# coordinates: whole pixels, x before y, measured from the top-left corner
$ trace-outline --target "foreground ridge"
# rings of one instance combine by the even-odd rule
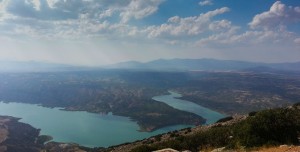
[[[106,151],[120,152],[122,151],[143,152],[159,150],[169,148],[179,151],[183,151],[187,150],[192,151],[263,151],[268,149],[268,147],[277,147],[284,144],[291,145],[295,145],[299,144],[300,133],[299,135],[300,127],[300,104],[295,104],[295,105],[283,108],[271,109],[256,112],[252,112],[247,115],[235,115],[230,117],[224,118],[213,124],[205,126],[198,126],[194,128],[189,128],[171,132],[140,141],[108,148]]]

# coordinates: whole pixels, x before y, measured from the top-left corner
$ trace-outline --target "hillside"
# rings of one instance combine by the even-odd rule
[[[291,144],[295,145],[299,144],[300,118],[300,104],[295,104],[294,106],[290,106],[286,108],[281,108],[265,110],[257,112],[252,112],[244,116],[235,116],[222,119],[216,123],[208,126],[198,126],[194,128],[190,128],[172,132],[133,143],[112,147],[103,151],[126,152],[124,151],[139,152],[147,152],[161,149],[170,148],[181,151],[186,150],[195,151],[209,151],[218,148],[225,147],[221,149],[236,150],[245,150],[252,151],[260,149],[269,149],[259,147],[272,147],[287,144]],[[280,149],[279,147],[274,149]]]
[[[11,152],[40,152],[43,147],[44,141],[48,141],[47,140],[47,136],[39,136],[40,129],[36,129],[31,126],[27,124],[22,123],[18,121],[20,119],[16,118],[7,116],[0,116],[0,151],[2,152],[6,151]]]

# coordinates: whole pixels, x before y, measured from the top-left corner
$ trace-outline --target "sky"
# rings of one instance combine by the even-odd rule
[[[0,0],[0,60],[9,61],[36,61],[80,65],[96,66],[132,60],[145,62],[157,59],[190,58],[209,58],[229,60],[237,60],[259,62],[295,62],[300,61],[300,0],[283,0],[279,1],[273,0]]]

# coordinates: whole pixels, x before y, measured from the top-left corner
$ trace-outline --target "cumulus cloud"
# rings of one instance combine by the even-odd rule
[[[232,39],[237,33],[237,32],[240,28],[238,26],[234,26],[230,24],[230,28],[228,28],[225,30],[218,32],[216,32],[212,34],[207,37],[200,38],[193,44],[191,45],[200,46],[215,46],[220,44],[224,44],[229,45],[227,44],[237,43],[237,41]]]
[[[182,18],[178,16],[171,17],[165,24],[155,26],[137,27],[133,25],[129,25],[128,22],[133,19],[138,20],[153,14],[158,10],[160,4],[166,0],[151,0],[147,1],[141,0],[124,0],[122,1],[116,0],[39,0],[13,1],[15,0],[3,0],[1,4],[5,1],[7,5],[1,5],[5,11],[14,17],[6,20],[6,27],[11,34],[26,35],[36,37],[58,37],[67,38],[68,36],[74,38],[84,36],[112,36],[117,35],[118,37],[127,36],[138,36],[155,38],[158,37],[170,37],[170,41],[175,42],[177,38],[186,37],[194,37],[204,33],[209,34],[209,32],[220,32],[225,31],[231,28],[231,22],[226,20],[221,20],[213,21],[213,17],[229,11],[230,9],[225,7],[204,13],[198,16],[194,16]]]
[[[46,0],[30,0],[24,1],[8,0],[7,4],[8,3],[5,8],[6,12],[15,18],[30,18],[40,20],[58,20],[71,19],[75,19],[78,17],[79,11],[74,9],[70,10],[67,8],[55,9],[51,9],[48,4]]]
[[[146,1],[140,0],[121,0],[123,1],[115,0],[26,0],[22,1],[8,0],[2,0],[0,6],[3,11],[5,9],[9,14],[20,17],[35,18],[41,20],[49,20],[70,19],[74,19],[78,18],[82,14],[89,14],[91,18],[101,18],[111,17],[114,13],[118,13],[122,22],[127,22],[131,19],[141,19],[150,15],[154,13],[158,10],[158,6],[165,0],[150,0]],[[3,6],[5,2],[7,5]]]
[[[212,32],[206,36],[200,37],[195,43],[196,46],[208,46],[212,47],[219,46],[229,46],[233,47],[246,46],[250,47],[262,44],[266,44],[274,46],[288,45],[292,45],[300,41],[296,33],[292,32],[288,30],[288,24],[300,21],[300,14],[299,7],[287,6],[278,1],[271,6],[270,10],[257,15],[253,19],[249,24],[250,28],[240,32],[240,28],[238,26],[234,26],[231,22],[227,20],[223,20],[211,21],[208,27]]]
[[[148,1],[142,0],[132,0],[126,8],[120,14],[121,19],[122,17],[122,22],[124,23],[128,22],[131,18],[140,19],[141,19],[152,14],[158,10],[158,6],[165,0],[146,0]]]
[[[218,46],[227,47],[237,47],[241,46],[245,47],[246,46],[251,47],[263,44],[268,44],[268,46],[285,46],[283,45],[291,46],[295,43],[300,42],[300,39],[297,39],[297,35],[295,33],[287,31],[288,30],[283,30],[279,32],[276,30],[248,30],[240,32],[239,31],[239,27],[231,25],[231,28],[227,30],[223,30],[222,32],[217,32],[212,34],[207,37],[203,37],[198,40],[195,42],[195,46],[207,46],[214,47]]]
[[[202,14],[198,16],[189,17],[181,18],[179,16],[175,16],[168,19],[168,22],[163,24],[159,26],[154,26],[148,27],[147,31],[149,32],[148,36],[153,38],[154,37],[174,37],[195,36],[208,31],[210,30],[212,31],[216,29],[221,29],[225,27],[227,25],[223,25],[229,23],[229,21],[220,21],[219,25],[217,22],[212,23],[211,19],[215,16],[222,14],[229,11],[230,9],[226,7],[225,7],[218,9]]]
[[[297,38],[295,39],[294,40],[295,43],[300,45],[300,38]]]
[[[230,11],[230,8],[225,7],[206,12],[196,16],[181,17],[177,16],[170,17],[165,23],[155,25],[135,26],[129,21],[142,19],[155,13],[164,0],[87,0],[26,0],[22,1],[8,0],[0,0],[0,20],[6,20],[0,23],[1,35],[9,35],[13,37],[26,36],[51,39],[59,38],[70,39],[79,39],[85,37],[99,37],[107,39],[129,39],[158,40],[173,45],[181,44],[201,46],[208,45],[213,47],[219,45],[237,45],[265,43],[272,44],[290,42],[294,44],[299,44],[299,37],[295,33],[289,32],[285,26],[290,23],[299,21],[299,7],[286,6],[280,2],[276,2],[271,6],[270,10],[257,15],[253,19],[248,29],[240,32],[241,28],[235,25],[229,19],[222,19],[222,14]],[[204,0],[199,3],[208,4],[209,0]],[[276,24],[276,28],[272,27]]]
[[[261,43],[276,44],[281,43],[283,44],[287,42],[291,42],[295,35],[293,33],[286,31],[279,32],[270,30],[263,30],[261,31],[247,31],[239,35],[236,35],[231,38],[231,39],[234,43],[236,41],[245,43],[256,44]]]
[[[8,4],[9,0],[4,0],[0,1],[0,21],[4,19],[8,16],[9,16],[6,12],[6,8]]]
[[[211,0],[202,0],[204,1],[200,1],[199,4],[199,5],[204,6],[209,5],[213,5],[213,1]]]
[[[58,2],[60,1],[58,0],[46,0],[47,3],[50,8],[55,8],[55,6],[54,5]]]
[[[41,4],[40,0],[25,0],[25,3],[29,5],[33,5],[33,8],[37,10],[38,12],[40,10]]]
[[[120,17],[120,21],[123,23],[127,23],[129,20],[134,19],[141,19],[150,15],[154,13],[158,10],[158,6],[165,0],[146,0],[148,1],[140,0],[121,0],[123,1],[115,0],[75,0],[77,1],[71,0],[66,0],[62,1],[54,0],[47,0],[48,6],[51,8],[56,8],[56,10],[62,10],[65,12],[80,14],[82,13],[86,13],[90,14],[90,17],[99,17],[100,19],[108,17],[111,17],[114,13],[118,13]]]
[[[231,22],[227,20],[222,20],[218,21],[213,21],[213,22],[209,24],[209,29],[212,31],[222,31],[228,29],[230,29],[232,26]]]
[[[108,9],[103,11],[99,14],[99,18],[101,19],[105,18],[110,17],[113,15],[114,11],[113,9]]]
[[[60,37],[67,38],[65,37],[74,38],[84,36],[101,36],[114,35],[123,36],[127,35],[132,36],[137,35],[139,32],[138,28],[132,25],[130,26],[126,23],[133,19],[138,20],[146,17],[156,12],[159,6],[164,0],[151,0],[147,1],[141,0],[121,0],[123,1],[115,0],[26,0],[22,1],[10,0],[2,0],[0,3],[0,21],[5,20],[0,27],[2,29],[8,29],[6,33],[21,35],[21,34],[34,37],[38,36],[43,37]]]
[[[264,12],[255,16],[251,22],[249,24],[252,29],[261,28],[267,29],[279,27],[277,26],[284,26],[291,23],[298,22],[300,21],[300,7],[296,7],[288,6],[284,4],[280,1],[276,1],[271,7],[269,11]]]

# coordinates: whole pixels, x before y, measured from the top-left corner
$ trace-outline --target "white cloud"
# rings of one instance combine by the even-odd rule
[[[218,32],[214,32],[210,34],[206,37],[202,37],[195,42],[196,46],[208,46],[212,47],[219,46],[229,46],[233,47],[246,46],[250,47],[258,45],[268,44],[269,45],[281,47],[287,45],[292,46],[300,41],[296,33],[290,32],[287,27],[287,24],[300,21],[300,8],[298,7],[287,6],[279,1],[276,1],[271,7],[269,11],[256,15],[253,19],[251,23],[249,23],[250,29],[243,31],[238,32],[239,28],[237,26],[231,25],[231,22],[227,20],[214,21],[209,24],[209,29],[213,31],[220,31]]]
[[[199,5],[204,6],[209,5],[213,5],[213,1],[211,0],[202,0],[204,1],[200,1],[199,4]]]
[[[164,0],[151,0],[147,1],[141,0],[101,0],[97,1],[91,0],[27,0],[29,4],[23,3],[14,3],[13,0],[5,0],[0,2],[0,13],[11,16],[4,19],[0,15],[0,20],[6,20],[0,24],[1,34],[16,37],[22,37],[26,36],[41,39],[57,39],[61,38],[70,40],[86,38],[101,38],[114,40],[118,39],[124,41],[136,40],[141,41],[153,41],[166,42],[163,44],[190,46],[208,46],[212,47],[224,45],[231,46],[265,44],[281,44],[289,42],[293,42],[293,44],[299,43],[298,37],[295,33],[289,32],[283,24],[275,29],[270,27],[263,20],[277,20],[272,13],[283,14],[300,11],[299,7],[288,7],[279,2],[274,3],[270,10],[266,13],[258,14],[249,25],[254,29],[239,31],[241,28],[233,24],[230,20],[224,19],[219,16],[231,10],[225,7],[206,12],[196,16],[181,17],[177,16],[170,17],[165,23],[158,25],[147,25],[143,27],[130,24],[129,21],[134,19],[138,20],[153,14],[158,10],[159,6]],[[293,19],[292,23],[298,20],[294,13],[294,17],[290,16],[285,17],[285,21]],[[258,28],[265,26],[269,28]]]
[[[252,29],[260,28],[269,29],[273,28],[277,28],[280,26],[284,26],[290,23],[297,22],[299,22],[300,20],[300,7],[297,7],[287,6],[280,1],[276,1],[271,7],[269,11],[264,12],[255,16],[251,22],[249,24]]]
[[[113,15],[114,11],[114,10],[110,8],[111,9],[108,9],[103,11],[99,14],[99,18],[101,19],[105,18],[110,17]]]
[[[34,7],[38,12],[40,10],[41,4],[40,0],[25,0],[25,4],[26,3],[30,5],[33,5],[33,9]]]
[[[41,20],[55,20],[70,19],[74,19],[78,18],[82,14],[88,14],[90,18],[97,19],[103,19],[108,17],[112,17],[115,13],[117,15],[113,17],[119,16],[119,18],[122,23],[126,23],[132,19],[141,19],[153,14],[157,11],[160,4],[166,0],[146,0],[148,1],[140,0],[121,0],[123,1],[115,0],[25,0],[23,1],[7,0],[2,1],[0,6],[2,9],[6,9],[9,14],[16,16],[30,18],[35,18]],[[4,1],[8,3],[8,5],[3,5]]]
[[[139,29],[133,25],[129,26],[127,22],[132,19],[136,19],[136,20],[144,18],[154,13],[158,10],[158,6],[165,0],[151,0],[147,1],[141,0],[96,0],[28,0],[23,1],[5,0],[0,1],[0,21],[5,20],[5,26],[0,24],[0,29],[10,29],[5,31],[5,32],[15,36],[43,37],[50,38],[50,37],[75,38],[97,36],[113,37],[136,36],[140,33]]]
[[[179,23],[181,20],[182,19],[178,16],[174,16],[170,18],[169,17],[168,22],[173,23]]]
[[[237,43],[237,41],[235,40],[233,40],[233,38],[237,33],[237,32],[240,28],[236,26],[231,25],[231,22],[228,23],[230,23],[228,27],[226,27],[228,28],[221,31],[217,32],[219,29],[218,27],[216,32],[212,34],[207,37],[201,38],[197,41],[195,43],[191,43],[191,45],[200,46],[212,46],[214,47],[221,44],[230,44]]]
[[[43,50],[47,50],[51,55],[54,49],[62,52],[69,51],[67,54],[76,56],[74,62],[81,60],[82,56],[87,55],[86,61],[90,61],[90,56],[98,62],[101,55],[101,60],[111,60],[106,55],[112,50],[116,51],[110,56],[113,58],[119,57],[128,60],[127,56],[136,56],[136,60],[142,57],[149,60],[148,56],[157,57],[157,54],[161,53],[168,57],[172,54],[181,53],[181,57],[197,57],[202,55],[204,49],[207,53],[214,49],[218,53],[225,54],[231,50],[237,50],[233,56],[247,52],[251,56],[252,50],[258,52],[267,48],[266,52],[274,48],[278,50],[283,49],[287,50],[290,48],[296,51],[299,47],[300,41],[299,35],[288,30],[288,24],[299,21],[299,16],[300,8],[288,6],[276,1],[269,10],[253,17],[253,21],[249,25],[249,29],[239,27],[222,15],[231,10],[225,7],[206,12],[198,15],[190,15],[183,13],[186,17],[182,17],[180,13],[176,16],[170,17],[163,23],[148,21],[135,25],[136,22],[129,22],[135,20],[146,19],[157,12],[160,6],[165,0],[0,0],[0,41],[10,41],[10,47],[19,51],[22,56],[24,50],[37,50],[27,57],[33,56]],[[202,0],[198,5],[208,5],[212,4],[213,0]],[[23,45],[19,45],[16,41],[20,41],[25,46],[31,41],[31,47],[24,49]],[[93,46],[94,54],[86,52],[89,46]],[[55,54],[52,58],[62,57],[61,61],[65,61],[65,56]],[[74,50],[81,51],[80,55],[74,53]],[[88,44],[84,46],[79,42],[87,42]],[[9,54],[13,59],[15,55],[5,52]],[[288,56],[296,56],[298,52]],[[96,54],[102,50],[103,54]],[[148,50],[140,53],[140,50]],[[154,54],[152,50],[158,50]],[[187,51],[193,49],[193,53]],[[62,42],[59,46],[55,44]],[[146,56],[141,54],[147,52]],[[50,55],[43,55],[46,58]],[[4,49],[0,49],[4,53]],[[122,56],[119,52],[123,52]],[[1,58],[5,58],[1,54]]]
[[[201,14],[198,16],[189,17],[181,18],[177,16],[172,17],[168,19],[168,23],[165,23],[159,26],[152,26],[148,27],[147,32],[149,33],[148,36],[153,38],[158,37],[179,37],[192,36],[196,36],[205,32],[209,31],[214,30],[209,28],[211,24],[211,19],[215,16],[222,14],[229,11],[230,9],[226,7],[222,7],[224,8],[216,9],[217,10],[206,12],[208,13]],[[211,25],[215,28],[218,28],[215,26],[221,26],[219,25]],[[227,23],[230,21],[222,21]]]
[[[232,26],[230,21],[226,20],[222,20],[220,21],[215,21],[209,24],[209,29],[212,31],[221,31],[225,29],[226,31],[226,29],[230,29]]]
[[[295,39],[294,40],[295,43],[300,45],[300,38],[297,38]]]
[[[3,0],[1,1],[0,2],[0,21],[7,17],[8,14],[7,14],[5,10],[8,4],[9,0]]]
[[[250,30],[239,33],[238,31],[239,29],[240,28],[232,25],[230,26],[232,27],[227,30],[223,30],[223,32],[219,32],[214,33],[207,37],[201,38],[196,42],[195,41],[195,46],[201,46],[218,47],[222,46],[223,47],[232,47],[230,48],[239,47],[246,47],[248,48],[257,46],[261,45],[276,46],[281,49],[284,46],[293,46],[295,41],[295,43],[297,43],[296,34],[285,30],[280,31],[280,32],[272,30]]]
[[[55,8],[55,4],[60,0],[46,0],[47,3],[50,8]]]
[[[158,10],[158,6],[165,0],[146,0],[148,1],[142,0],[131,0],[129,4],[120,14],[121,20],[123,23],[127,23],[131,18],[140,19],[141,19],[150,15],[154,13]]]
[[[146,17],[153,14],[157,11],[160,4],[166,0],[146,0],[148,1],[140,0],[121,0],[123,1],[115,0],[57,0],[28,0],[20,1],[8,0],[4,0],[0,3],[0,13],[4,11],[1,10],[7,10],[7,13],[17,17],[34,18],[40,20],[60,20],[75,19],[79,18],[83,14],[85,14],[87,18],[99,20],[112,17],[115,22],[127,23],[129,20],[134,19],[138,20]]]

